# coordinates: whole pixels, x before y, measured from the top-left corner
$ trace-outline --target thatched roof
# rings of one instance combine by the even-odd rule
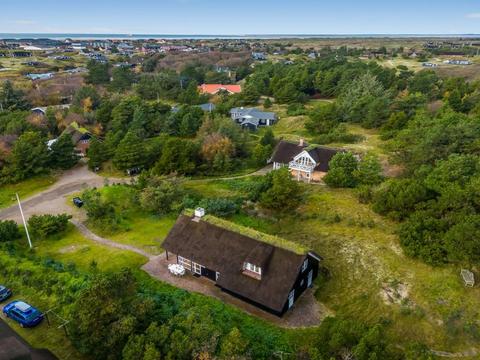
[[[217,283],[220,287],[237,294],[276,311],[281,312],[287,300],[289,292],[293,286],[303,263],[307,255],[307,251],[294,251],[286,249],[288,242],[285,240],[276,242],[267,236],[269,241],[263,241],[226,228],[227,221],[221,220],[216,224],[212,224],[213,217],[205,217],[197,220],[193,216],[181,215],[167,236],[163,244],[164,249],[175,254],[179,255],[220,273]],[[262,274],[261,279],[256,279],[243,273],[243,266],[246,261],[262,268]],[[299,246],[297,250],[303,249]]]
[[[317,145],[310,145],[295,143],[283,140],[277,144],[277,145],[272,156],[271,161],[284,164],[287,164],[303,151],[307,151],[310,156],[314,159],[317,164],[314,170],[318,171],[327,172],[329,168],[329,163],[333,156],[339,152],[343,151],[343,150]]]

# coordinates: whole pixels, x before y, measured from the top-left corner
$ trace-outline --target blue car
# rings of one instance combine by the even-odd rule
[[[3,309],[3,313],[8,317],[19,323],[23,327],[33,327],[37,325],[42,321],[44,316],[40,311],[26,303],[22,301],[13,301],[5,306]]]
[[[12,291],[4,286],[0,285],[0,302],[2,302],[7,299],[12,295]]]

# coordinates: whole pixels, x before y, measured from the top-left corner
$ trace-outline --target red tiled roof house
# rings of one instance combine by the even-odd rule
[[[234,85],[212,84],[203,84],[198,87],[198,88],[201,93],[204,94],[216,95],[218,93],[222,91],[226,92],[230,94],[236,94],[241,92],[241,85]]]

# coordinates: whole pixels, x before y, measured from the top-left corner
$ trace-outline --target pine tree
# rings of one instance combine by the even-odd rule
[[[20,90],[15,89],[10,81],[5,81],[0,90],[0,112],[4,111],[27,110],[29,106],[28,102],[25,100],[24,93]]]
[[[50,152],[51,159],[51,163],[53,168],[68,169],[72,167],[77,163],[79,158],[75,151],[75,148],[72,139],[71,135],[65,134],[58,138],[56,142],[51,145],[51,154]]]
[[[18,138],[13,148],[10,160],[11,162],[12,177],[14,181],[18,181],[36,175],[47,172],[48,170],[48,152],[45,139],[37,132],[26,132]]]
[[[266,98],[263,105],[265,109],[267,109],[271,108],[272,104],[271,100],[269,99],[271,98]]]
[[[274,134],[271,128],[267,128],[265,131],[265,132],[260,141],[260,144],[264,146],[265,146],[269,145],[273,147],[275,144],[275,139]]]
[[[87,152],[88,158],[88,165],[90,169],[94,169],[101,166],[104,161],[108,160],[108,152],[106,148],[106,145],[95,138],[90,139],[90,145]]]
[[[145,147],[141,139],[133,132],[128,132],[119,144],[116,151],[113,161],[114,164],[117,169],[124,170],[130,169],[136,167],[141,167],[144,165],[145,155]]]

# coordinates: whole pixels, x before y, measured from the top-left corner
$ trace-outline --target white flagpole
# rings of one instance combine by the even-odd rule
[[[33,247],[31,241],[27,226],[26,222],[22,208],[20,201],[20,199],[18,193],[16,193],[16,195],[18,203],[22,218],[24,226],[26,233],[30,248],[32,248]]]

